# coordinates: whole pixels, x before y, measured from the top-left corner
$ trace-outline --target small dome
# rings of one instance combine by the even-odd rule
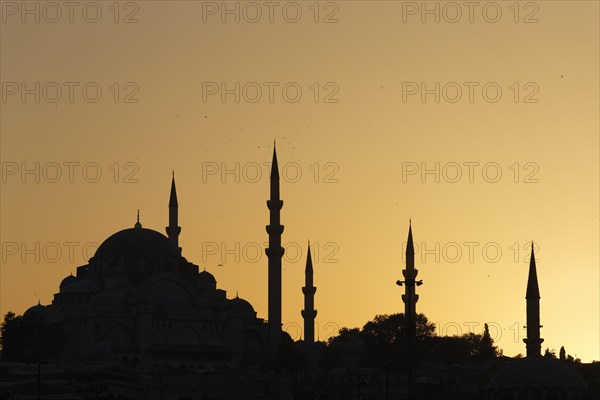
[[[102,285],[98,279],[92,278],[78,278],[68,285],[63,288],[61,287],[60,293],[96,293],[102,291]]]
[[[198,275],[198,280],[199,282],[216,283],[216,280],[214,276],[210,273],[205,270],[203,271],[201,271]]]
[[[155,258],[180,258],[179,249],[164,235],[154,230],[138,227],[123,230],[114,234],[105,240],[98,248],[94,256],[95,259],[101,259],[144,258],[148,257]]]
[[[548,357],[528,357],[512,360],[507,366],[496,373],[491,380],[489,384],[489,389],[510,388],[518,387],[523,388],[528,388],[545,387],[549,389],[557,388],[574,388],[583,390],[587,390],[587,386],[583,380],[574,369],[569,366],[568,362]]]
[[[23,315],[24,317],[35,316],[44,316],[46,311],[46,307],[42,305],[38,302],[38,304],[27,309]]]
[[[77,278],[71,274],[62,280],[59,287],[61,289],[74,282],[78,279]]]
[[[255,311],[252,305],[247,301],[243,299],[236,296],[234,299],[229,300],[229,307],[233,310],[242,312],[246,313],[250,313],[254,314],[256,312]]]
[[[216,280],[214,276],[205,270],[199,273],[197,277],[197,283],[199,287],[209,290],[215,290],[216,288]]]

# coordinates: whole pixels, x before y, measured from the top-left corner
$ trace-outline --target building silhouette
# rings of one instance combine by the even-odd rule
[[[317,392],[330,399],[353,399],[372,400],[384,398],[412,399],[560,400],[589,399],[586,384],[568,362],[541,356],[540,295],[535,257],[532,243],[526,294],[527,336],[525,340],[527,357],[520,359],[499,358],[470,360],[449,364],[437,358],[425,359],[429,350],[443,342],[416,340],[418,288],[422,283],[415,265],[412,225],[409,221],[404,280],[395,282],[404,288],[404,341],[402,347],[388,346],[384,359],[366,357],[373,347],[358,334],[327,344],[315,340],[315,292],[313,263],[309,241],[303,286],[304,308],[300,311],[304,322],[304,340],[294,343],[282,329],[282,237],[280,183],[276,150],[274,146],[270,176],[268,241],[268,321],[258,318],[252,304],[236,296],[228,299],[225,290],[218,289],[215,277],[184,257],[178,240],[182,230],[178,220],[179,205],[174,174],[171,181],[166,235],[143,227],[138,213],[134,226],[115,233],[103,242],[89,261],[63,280],[50,306],[38,304],[25,311],[24,317],[32,316],[59,323],[67,334],[66,345],[57,363],[70,369],[62,375],[61,384],[71,392],[85,393],[82,398],[89,398],[87,376],[73,378],[73,372],[100,365],[113,367],[101,370],[98,382],[106,387],[112,385],[133,398],[167,399],[172,392],[183,398],[264,399],[291,399],[292,391],[298,399],[313,399]],[[147,381],[147,370],[161,379]],[[199,371],[219,371],[212,375]],[[151,391],[154,397],[145,397]]]

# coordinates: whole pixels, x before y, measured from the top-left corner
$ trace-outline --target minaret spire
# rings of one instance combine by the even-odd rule
[[[178,238],[182,228],[178,224],[178,204],[175,181],[174,174],[173,170],[169,204],[169,224],[166,228],[166,232],[171,242],[178,248],[181,254],[181,248],[179,247]]]
[[[527,333],[527,338],[523,339],[526,344],[527,357],[541,357],[541,343],[545,340],[540,337],[540,328],[542,327],[540,324],[540,297],[534,253],[534,244],[532,241],[531,248],[531,252],[528,281],[526,292],[526,307],[527,323],[526,327]]]
[[[269,236],[269,243],[268,247],[265,251],[268,258],[268,322],[273,346],[277,343],[281,332],[282,288],[282,257],[284,253],[284,249],[281,244],[281,237],[284,230],[284,226],[280,224],[280,211],[284,202],[280,199],[279,186],[279,175],[275,143],[274,145],[270,181],[270,198],[267,202],[270,216],[270,223],[266,226],[266,230]]]
[[[305,272],[305,285],[302,289],[304,296],[304,309],[300,312],[304,320],[304,344],[310,344],[314,343],[314,321],[318,311],[314,309],[314,296],[317,288],[314,287],[313,278],[313,270],[310,246],[310,240],[308,244],[307,256]]]
[[[409,222],[409,230],[405,255],[406,255],[406,268],[409,269],[414,269],[414,248],[412,232],[412,224],[410,219]],[[416,274],[415,272],[415,276],[416,278]]]
[[[276,150],[275,143],[274,141],[274,146],[272,159],[271,170],[271,177],[270,175],[271,180],[275,178],[279,181],[279,177],[278,164]]]

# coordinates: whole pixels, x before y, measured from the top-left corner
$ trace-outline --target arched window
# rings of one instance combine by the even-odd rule
[[[512,400],[519,400],[521,399],[519,390],[516,388],[514,388],[513,391]]]

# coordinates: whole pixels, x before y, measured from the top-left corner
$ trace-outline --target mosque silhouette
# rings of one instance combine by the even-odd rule
[[[527,328],[526,357],[487,364],[474,372],[466,367],[431,370],[423,367],[412,350],[415,336],[417,295],[416,288],[422,284],[415,267],[412,223],[409,227],[403,280],[396,283],[406,291],[403,295],[408,351],[407,368],[400,371],[390,387],[388,364],[385,368],[385,387],[383,381],[384,369],[359,374],[348,370],[322,372],[317,361],[327,347],[325,343],[315,341],[315,301],[314,270],[309,246],[307,255],[304,286],[300,290],[304,297],[304,340],[294,343],[282,329],[282,238],[280,182],[277,154],[274,147],[270,178],[268,241],[268,320],[260,319],[250,302],[236,296],[230,299],[224,290],[217,288],[216,277],[184,257],[179,242],[178,201],[174,174],[171,183],[167,235],[144,227],[138,218],[133,227],[119,231],[105,240],[87,264],[77,268],[76,274],[64,278],[51,304],[31,306],[22,316],[57,324],[64,330],[66,339],[60,354],[53,359],[24,364],[0,363],[0,398],[52,398],[195,399],[417,399],[556,400],[596,398],[577,371],[564,361],[541,356],[540,296],[535,259],[532,246],[526,294]],[[308,361],[294,377],[279,370],[295,353]],[[454,378],[464,379],[474,373],[476,383],[455,384]],[[360,351],[360,345],[349,344],[347,352]]]

